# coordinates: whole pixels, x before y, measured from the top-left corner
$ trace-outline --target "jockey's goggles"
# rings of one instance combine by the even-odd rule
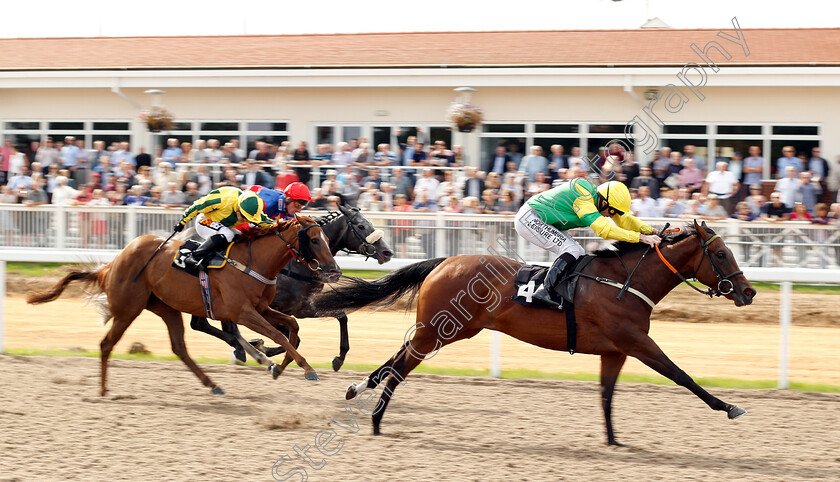
[[[309,203],[309,202],[305,200],[301,200],[295,199],[296,200],[291,200],[289,201],[295,204],[302,209],[306,207]]]

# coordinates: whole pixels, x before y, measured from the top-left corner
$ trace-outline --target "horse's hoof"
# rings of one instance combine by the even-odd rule
[[[736,419],[748,413],[746,410],[736,406],[734,406],[729,410],[728,415],[728,419],[732,420]]]
[[[355,384],[350,384],[347,389],[346,392],[345,396],[346,400],[354,399],[357,394]]]
[[[246,354],[244,350],[240,345],[236,347],[232,347],[231,359],[231,363],[239,365],[245,365],[246,361],[247,361]]]
[[[252,339],[247,342],[250,344],[256,349],[264,352],[264,340],[262,339],[256,338],[258,339]]]
[[[334,371],[338,372],[343,365],[344,361],[345,360],[337,356],[332,359],[332,367]]]
[[[265,355],[269,357],[273,357],[286,352],[285,348],[281,347],[283,346],[277,346],[279,347],[263,348],[261,350]]]
[[[617,442],[617,441],[613,439],[614,440],[608,441],[608,446],[621,447],[625,447],[625,445]]]
[[[212,394],[215,396],[225,396],[226,394],[222,388],[221,390],[221,388],[217,386],[212,389]]]
[[[306,380],[311,381],[320,381],[320,379],[318,375],[315,371],[310,371],[312,372],[306,372],[305,375]]]
[[[269,370],[273,378],[273,379],[277,379],[282,373],[282,369],[280,369],[280,366],[276,364],[269,366]]]

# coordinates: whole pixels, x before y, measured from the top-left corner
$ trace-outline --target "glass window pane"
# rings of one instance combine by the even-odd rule
[[[374,127],[373,132],[373,143],[370,150],[375,151],[377,146],[382,143],[391,145],[391,127],[381,126],[379,127]]]
[[[37,130],[40,126],[40,122],[34,121],[36,122],[5,122],[4,124],[6,130]]]
[[[110,135],[94,134],[93,138],[96,141],[104,141],[106,148],[114,143],[126,142],[130,142],[131,138],[130,134],[126,133],[127,134],[118,134]],[[88,148],[93,148],[92,143]]]
[[[431,127],[429,131],[429,137],[428,142],[431,146],[436,141],[444,141],[449,148],[453,147],[452,146],[452,131],[447,127]],[[428,148],[429,146],[424,146]]]
[[[277,122],[248,122],[248,131],[287,131],[287,123]]]
[[[330,126],[316,126],[316,134],[317,144],[334,144],[334,128]]]
[[[492,170],[494,158],[494,154],[497,147],[502,146],[506,148],[507,152],[514,160],[517,167],[520,163],[522,155],[526,148],[526,143],[524,138],[505,137],[481,137],[481,156],[479,162],[479,169],[486,171]]]
[[[190,122],[173,122],[173,126],[172,131],[187,131],[192,129],[192,123]]]
[[[703,125],[668,125],[666,124],[663,129],[663,133],[668,134],[706,134],[707,130],[707,127]]]
[[[200,129],[203,131],[239,131],[239,122],[204,122],[200,124]]]
[[[506,132],[525,132],[525,124],[483,124],[483,132],[491,133]]]
[[[76,132],[49,132],[48,137],[52,138],[56,142],[63,142],[67,136],[72,136],[78,139],[84,139],[84,134]]]
[[[578,124],[535,124],[535,133],[579,133],[580,129]]]
[[[83,122],[49,122],[49,129],[64,130],[76,130],[76,129],[80,130],[84,128]]]
[[[358,139],[361,135],[361,126],[344,126],[342,129],[343,133],[342,138],[343,141],[348,141],[352,139]]]
[[[247,138],[247,146],[246,151],[249,152],[254,149],[257,141],[262,141],[278,146],[284,141],[288,140],[288,136],[282,135],[275,136],[269,135],[248,135]]]
[[[717,134],[740,135],[762,135],[762,130],[761,126],[740,126],[736,125],[732,126],[724,126],[722,125],[717,127]]]
[[[590,124],[589,127],[589,132],[599,134],[624,134],[625,124]]]
[[[130,124],[127,122],[93,122],[93,130],[130,130]]]
[[[814,126],[773,126],[773,135],[818,135],[818,127]]]

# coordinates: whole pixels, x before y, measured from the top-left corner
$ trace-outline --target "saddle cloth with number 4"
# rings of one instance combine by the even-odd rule
[[[557,290],[560,294],[560,302],[549,305],[533,299],[533,293],[541,287],[549,268],[536,265],[522,265],[514,279],[516,290],[512,300],[524,306],[539,307],[548,307],[561,310],[565,307],[571,306],[574,301],[574,294],[579,276],[578,275],[593,257],[589,256],[583,256],[573,265],[567,268],[558,284]]]

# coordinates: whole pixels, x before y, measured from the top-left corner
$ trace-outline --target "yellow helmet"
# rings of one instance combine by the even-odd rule
[[[598,186],[597,189],[599,196],[608,206],[622,213],[626,213],[630,212],[631,206],[631,197],[628,189],[625,184],[618,181],[609,181]],[[602,209],[599,205],[599,210]]]
[[[253,191],[248,190],[239,196],[238,201],[238,208],[240,213],[250,222],[256,224],[270,224],[274,221],[264,214],[264,201]]]

